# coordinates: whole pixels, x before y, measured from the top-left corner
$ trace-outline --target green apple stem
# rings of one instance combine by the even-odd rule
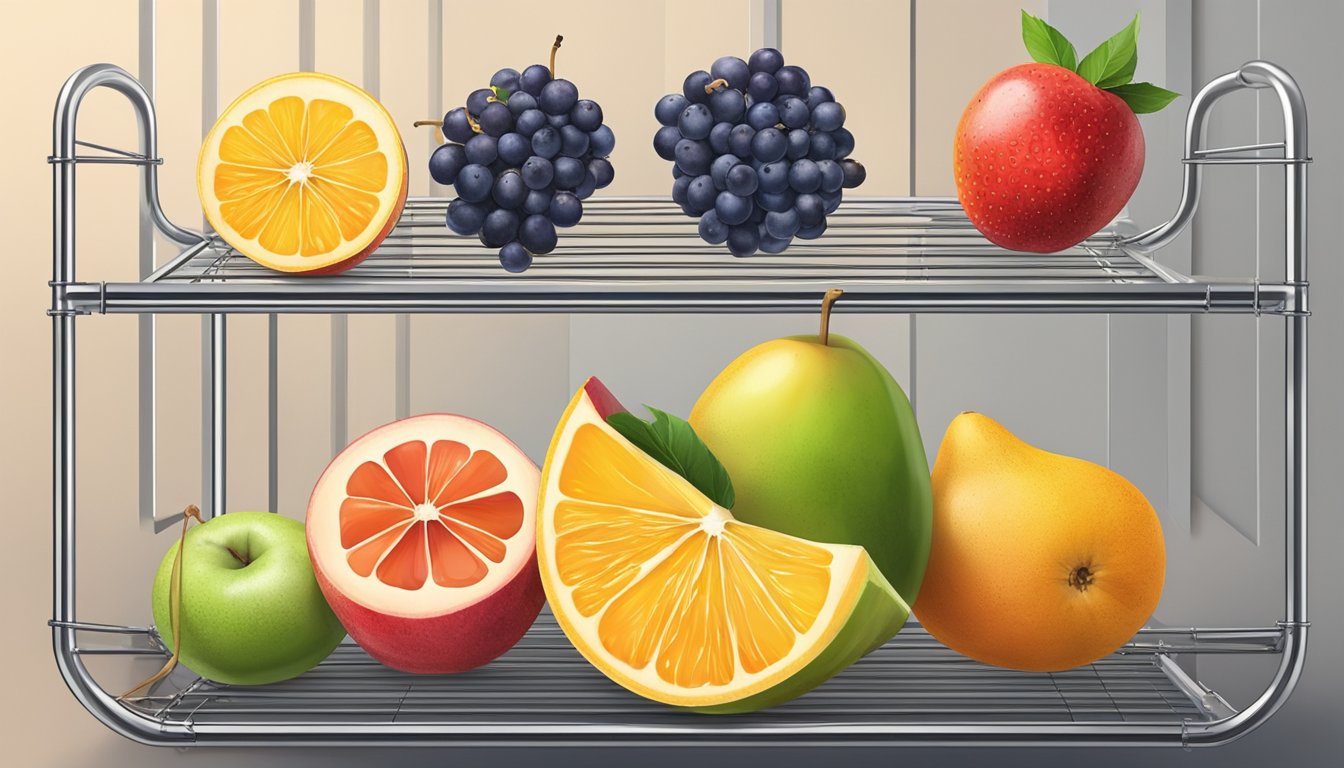
[[[181,594],[182,562],[185,545],[185,539],[190,520],[194,518],[199,523],[203,522],[200,510],[196,505],[188,505],[183,512],[183,523],[177,550],[175,554],[170,579],[169,609],[171,630],[173,639],[173,653],[160,670],[121,695],[118,700],[123,700],[144,689],[149,688],[170,674],[178,662],[181,648]]]
[[[249,565],[251,561],[249,559],[242,555],[232,548],[226,547],[227,551],[244,566]]]
[[[711,82],[704,87],[706,94],[712,94],[717,88],[729,85],[727,79],[719,78]]]
[[[832,307],[835,301],[844,293],[842,289],[837,288],[827,289],[823,299],[820,320],[820,330],[819,337],[822,344],[827,346],[829,337],[829,324]]]
[[[557,35],[551,49],[549,67],[552,79],[555,79],[556,65],[556,56],[557,52],[561,46],[563,39],[563,35]]]

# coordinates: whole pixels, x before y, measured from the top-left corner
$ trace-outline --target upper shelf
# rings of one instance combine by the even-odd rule
[[[828,287],[846,289],[839,309],[873,312],[1252,312],[1280,314],[1292,312],[1297,297],[1289,285],[1195,280],[1170,270],[1122,245],[1115,234],[1106,231],[1065,252],[1044,255],[1006,251],[986,241],[971,225],[954,199],[864,198],[846,200],[830,218],[826,235],[815,241],[796,241],[784,254],[736,258],[698,238],[695,223],[670,202],[652,198],[590,199],[581,224],[562,232],[558,248],[518,276],[501,269],[494,249],[484,248],[476,238],[456,236],[444,226],[446,199],[412,198],[394,232],[364,263],[340,275],[318,277],[278,273],[257,265],[217,238],[191,247],[141,283],[73,283],[65,289],[66,308],[79,312],[273,313],[422,312],[813,312]]]

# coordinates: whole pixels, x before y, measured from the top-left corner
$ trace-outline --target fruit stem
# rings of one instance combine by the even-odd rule
[[[230,547],[226,547],[227,551],[244,566],[249,565],[251,561]]]
[[[483,132],[479,124],[469,111],[464,110],[468,123],[474,133],[479,134]]]
[[[178,663],[181,647],[181,581],[183,553],[185,548],[185,538],[190,520],[194,518],[199,523],[203,523],[200,510],[196,505],[188,505],[183,512],[183,524],[171,572],[169,601],[170,623],[173,641],[173,653],[158,672],[141,682],[118,697],[118,701],[126,699],[138,691],[151,687],[169,675]]]
[[[439,143],[443,143],[445,139],[442,133],[443,120],[425,119],[423,120],[418,120],[413,123],[413,127],[432,126],[436,126],[436,139]]]
[[[822,345],[828,345],[830,316],[833,304],[844,293],[842,289],[836,288],[832,288],[827,290],[823,298],[820,321],[820,331],[819,335]]]
[[[561,46],[563,39],[563,35],[557,35],[551,49],[549,67],[552,79],[555,79],[556,65],[555,66],[557,52]]]
[[[1094,582],[1095,578],[1089,567],[1084,565],[1077,568],[1070,573],[1068,579],[1068,584],[1081,592],[1087,591],[1088,587]]]
[[[706,94],[712,94],[717,88],[728,85],[728,80],[720,78],[711,82],[704,87]]]

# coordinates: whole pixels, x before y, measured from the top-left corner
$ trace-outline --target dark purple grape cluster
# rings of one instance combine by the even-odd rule
[[[684,81],[682,93],[667,94],[655,105],[655,115],[661,126],[652,140],[658,156],[673,162],[672,198],[688,216],[699,218],[699,235],[710,244],[726,244],[734,256],[783,252],[795,238],[816,239],[826,230],[826,216],[839,208],[843,189],[857,187],[867,175],[862,165],[849,157],[854,148],[854,137],[844,126],[846,112],[827,87],[813,86],[805,69],[785,64],[783,55],[774,48],[762,48],[745,60],[732,56],[719,57],[709,71],[694,71]]]
[[[436,182],[453,187],[457,195],[447,209],[447,228],[460,235],[477,235],[486,247],[499,249],[500,263],[509,272],[523,272],[532,264],[533,256],[551,252],[558,243],[557,227],[570,227],[579,222],[583,211],[582,200],[613,182],[614,170],[608,158],[616,142],[611,128],[603,123],[602,109],[594,100],[580,99],[577,87],[568,80],[552,77],[552,69],[537,63],[523,70],[501,69],[492,76],[489,87],[472,92],[464,105],[445,114],[442,130],[447,141],[430,156],[429,171]]]

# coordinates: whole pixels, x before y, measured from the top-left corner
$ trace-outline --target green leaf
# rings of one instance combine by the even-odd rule
[[[1075,70],[1077,65],[1075,49],[1068,39],[1061,33],[1042,19],[1031,15],[1023,9],[1022,14],[1022,32],[1023,40],[1028,52],[1035,61],[1060,66],[1070,70]]]
[[[1107,89],[1126,84],[1132,79],[1137,63],[1137,38],[1139,27],[1139,17],[1137,13],[1131,23],[1118,33],[1103,43],[1085,57],[1078,65],[1077,73],[1085,79],[1103,89]]]
[[[688,481],[720,507],[730,510],[735,502],[735,494],[728,472],[686,421],[663,411],[645,405],[654,418],[650,424],[627,412],[612,413],[606,420],[611,427],[647,454]]]
[[[501,87],[492,85],[491,88],[497,101],[508,104],[507,103],[510,93],[508,90]]]
[[[1105,90],[1123,99],[1135,114],[1153,113],[1162,109],[1181,94],[1159,87],[1147,82],[1128,84],[1112,87]]]

